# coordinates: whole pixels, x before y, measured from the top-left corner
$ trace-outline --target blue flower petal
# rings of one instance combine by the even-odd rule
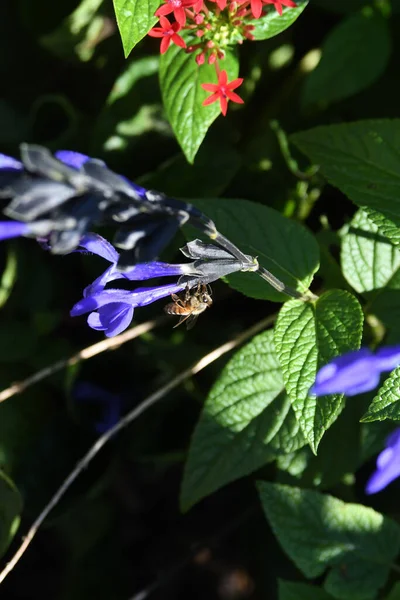
[[[76,303],[70,312],[71,316],[77,316],[94,311],[113,303],[121,303],[129,305],[133,307],[138,307],[147,305],[162,298],[169,296],[170,294],[177,293],[185,289],[186,285],[174,283],[162,286],[146,288],[139,288],[132,292],[118,289],[109,289],[82,299]]]
[[[348,395],[353,395],[367,391],[374,388],[378,384],[380,371],[375,364],[375,358],[370,350],[363,348],[361,350],[347,353],[334,359],[329,363],[320,369],[317,374],[315,383],[309,392],[318,396],[335,393],[344,393]]]
[[[66,165],[76,169],[80,169],[89,159],[87,155],[74,151],[64,150],[60,150],[55,153],[55,157]]]
[[[0,221],[0,240],[2,240],[21,236],[29,234],[30,228],[28,224],[16,221]]]
[[[380,349],[376,352],[375,357],[375,362],[377,366],[381,372],[387,371],[391,371],[395,368],[400,364],[400,348],[399,344],[394,346],[387,346]]]
[[[115,302],[102,307],[96,312],[90,314],[87,321],[90,327],[96,330],[104,331],[107,337],[111,337],[117,335],[126,329],[130,324],[133,318],[134,312],[133,307],[125,303]]]
[[[367,483],[365,490],[367,494],[373,494],[382,490],[394,480],[400,476],[400,428],[398,428],[387,438],[385,448],[379,455],[377,459],[377,468]]]
[[[24,168],[23,163],[7,155],[0,153],[0,170],[22,171]]]
[[[142,263],[136,265],[128,271],[124,271],[124,276],[128,279],[133,281],[136,280],[145,280],[158,277],[173,276],[188,274],[196,275],[196,271],[190,264],[171,264],[160,262],[154,262]]]
[[[93,254],[97,255],[112,263],[116,263],[119,257],[119,253],[115,249],[108,241],[101,236],[97,234],[93,233],[87,233],[80,241],[80,246]]]

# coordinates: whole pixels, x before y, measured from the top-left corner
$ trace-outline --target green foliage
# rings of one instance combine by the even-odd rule
[[[143,37],[147,35],[148,31],[154,26],[158,19],[153,15],[161,3],[157,0],[113,0],[114,8],[123,46],[125,57],[127,57],[136,45]]]
[[[400,264],[400,252],[393,243],[381,233],[378,228],[370,219],[364,211],[358,210],[342,238],[341,255],[341,260],[343,273],[349,283],[356,291],[360,293],[387,288],[397,287],[395,283],[397,281]]]
[[[393,587],[389,594],[386,596],[385,600],[400,600],[400,583],[396,583]]]
[[[368,600],[374,598],[378,590],[385,584],[391,564],[400,549],[400,528],[396,523],[370,508],[357,504],[346,503],[336,498],[313,491],[282,485],[259,482],[258,486],[261,502],[267,518],[285,551],[307,578],[319,577],[329,569],[324,582],[324,588],[329,594],[341,600]]]
[[[256,337],[233,357],[222,372],[209,394],[193,436],[185,469],[181,494],[181,505],[184,510],[229,482],[251,473],[280,454],[291,452],[304,445],[305,441],[297,423],[288,398],[284,392],[283,378],[273,344],[273,331],[266,331]]]
[[[400,202],[398,192],[400,176],[400,156],[397,151],[400,141],[400,119],[391,120],[370,120],[351,123],[318,127],[292,136],[293,141],[314,163],[319,165],[322,173],[328,181],[337,187],[361,208],[368,208],[383,214],[387,218],[398,228],[400,224]],[[389,237],[390,228],[382,232]],[[395,240],[390,234],[390,238],[397,244],[397,235]]]
[[[324,433],[336,419],[344,407],[343,394],[336,394],[317,398],[308,393],[313,384],[318,369],[334,357],[347,351],[356,349],[360,346],[363,321],[362,311],[357,299],[346,291],[332,290],[323,295],[313,304],[295,300],[287,302],[281,309],[275,329],[275,343],[287,390],[295,413],[304,434],[314,453]]]
[[[195,61],[193,54],[183,52],[179,46],[174,46],[161,56],[160,65],[160,85],[165,109],[170,123],[178,141],[188,161],[192,164],[196,154],[209,128],[220,113],[220,104],[216,102],[209,106],[203,107],[202,103],[209,94],[201,88],[202,83],[216,83],[215,67],[206,63],[199,67]],[[224,61],[224,68],[228,74],[228,82],[238,77],[239,65],[236,53],[227,52]]]
[[[391,46],[391,40],[390,33],[386,19],[380,14],[371,10],[365,10],[341,21],[325,40],[322,49],[322,58],[315,70],[311,72],[306,81],[303,89],[302,100],[305,105],[314,103],[324,105],[341,100],[355,94],[368,87],[383,74],[390,58]]]
[[[400,398],[400,389],[399,385],[400,381],[400,367],[397,367],[386,380],[366,412],[362,419],[363,422],[380,421],[387,419],[400,420],[400,406],[399,402]]]
[[[308,0],[300,0],[296,3],[298,8],[284,8],[282,16],[272,8],[264,15],[258,19],[253,21],[254,29],[252,32],[256,40],[263,40],[268,39],[280,34],[292,25],[296,21],[308,4]]]
[[[244,252],[257,257],[260,264],[289,286],[303,293],[307,290],[319,265],[319,249],[314,237],[301,225],[283,216],[274,209],[244,200],[222,199],[193,200],[194,204],[212,218],[221,232],[239,246]],[[253,298],[281,301],[287,298],[260,279],[251,274],[242,273],[230,275],[227,280],[233,288]]]
[[[249,5],[221,9],[210,0],[195,23],[194,6],[186,12],[188,30],[175,27],[190,47],[190,53],[172,43],[160,56],[160,40],[146,35],[159,19],[153,14],[166,0],[6,0],[0,4],[0,195],[5,206],[10,192],[3,189],[2,153],[19,157],[19,145],[24,141],[81,152],[104,161],[111,170],[148,189],[189,201],[214,220],[219,232],[300,296],[295,300],[271,287],[258,273],[236,273],[212,284],[213,303],[190,332],[162,318],[164,300],[135,310],[133,325],[149,321],[153,330],[109,352],[92,353],[111,344],[68,313],[87,287],[108,266],[103,259],[77,252],[57,257],[32,239],[2,240],[0,246],[0,390],[20,391],[0,402],[0,552],[6,565],[22,540],[20,529],[9,547],[22,517],[24,533],[98,436],[99,430],[137,407],[155,391],[159,400],[110,440],[53,509],[4,587],[4,596],[23,598],[44,594],[53,600],[135,598],[148,594],[181,600],[194,588],[198,600],[221,597],[284,600],[399,600],[399,484],[395,482],[381,494],[366,495],[366,483],[389,456],[394,475],[397,446],[385,450],[388,436],[395,441],[400,421],[400,367],[383,374],[381,387],[353,397],[309,395],[319,368],[361,344],[374,352],[400,341],[400,78],[400,0],[297,0],[295,8],[264,3],[261,18],[253,19]],[[229,81],[241,77],[244,83],[235,90],[245,102],[239,107],[230,99],[226,118],[222,118],[219,99],[207,107],[201,83],[217,83],[218,70],[227,70]],[[175,264],[186,260],[178,249],[198,236],[210,243],[208,235],[186,224],[156,259]],[[139,282],[119,281],[106,286],[131,289],[164,284],[162,279]],[[112,216],[105,227],[94,229],[112,243],[117,225]],[[94,398],[80,398],[76,384],[98,385]],[[127,223],[134,236],[142,236],[142,214]],[[323,373],[332,378],[348,359],[339,359]],[[259,496],[271,528],[266,524],[253,483],[260,478]],[[354,367],[347,370],[345,384],[358,374]],[[64,208],[79,208],[81,195]],[[255,336],[262,321],[272,327]],[[108,405],[100,390],[117,399]],[[0,238],[8,225],[0,223]]]

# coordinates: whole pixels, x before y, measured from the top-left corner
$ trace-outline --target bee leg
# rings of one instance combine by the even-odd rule
[[[188,283],[185,290],[185,302],[188,302],[190,298],[191,294],[190,289]]]

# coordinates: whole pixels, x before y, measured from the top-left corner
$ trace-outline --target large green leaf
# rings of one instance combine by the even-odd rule
[[[362,505],[346,503],[336,498],[316,492],[288,486],[259,482],[258,486],[261,502],[266,515],[282,547],[307,578],[320,577],[326,570],[330,569],[324,583],[325,590],[336,598],[344,600],[372,600],[386,581],[391,564],[400,550],[400,529],[397,523]]]
[[[252,341],[234,355],[211,390],[192,438],[182,484],[181,505],[186,509],[229,482],[237,479],[252,472],[281,453],[294,451],[305,443],[284,390],[283,380],[273,344],[273,331],[267,331],[252,339]]]
[[[279,580],[279,600],[332,600],[332,596],[322,589],[318,587],[306,584]]]
[[[363,422],[380,421],[387,419],[400,420],[400,367],[397,367],[386,380],[373,400],[362,420]]]
[[[314,236],[300,224],[285,217],[273,209],[250,201],[233,199],[205,199],[192,202],[214,220],[218,229],[244,252],[258,258],[259,263],[287,285],[303,293],[307,290],[319,265],[319,248]],[[275,301],[284,301],[287,297],[276,290],[254,273],[240,273],[232,275],[227,278],[230,285],[248,296]]]
[[[362,309],[356,298],[347,292],[338,290],[331,290],[323,295],[314,303],[307,303],[297,300],[288,301],[281,309],[275,329],[275,343],[288,393],[295,413],[304,434],[314,453],[326,429],[336,420],[344,405],[343,394],[335,394],[318,398],[308,394],[314,382],[318,369],[339,354],[359,348],[361,341],[363,318]]]
[[[361,293],[380,289],[386,287],[400,287],[400,281],[398,286],[395,281],[400,265],[400,251],[390,240],[380,233],[377,226],[368,217],[364,211],[359,210],[353,218],[342,239],[341,256],[342,271],[347,280],[357,292]]]
[[[22,499],[17,489],[14,484],[4,473],[0,472],[0,557],[5,553],[19,526],[20,520],[20,515],[22,508]]]
[[[196,63],[194,53],[187,53],[179,47],[174,45],[166,53],[161,56],[160,65],[160,83],[163,100],[168,117],[177,139],[188,161],[192,163],[197,152],[210,126],[220,113],[220,105],[218,101],[208,106],[202,106],[202,102],[211,94],[202,89],[201,84],[206,83],[217,83],[215,66],[207,63],[200,66]],[[239,66],[236,55],[228,50],[220,67],[227,71],[229,82],[237,77]]]
[[[295,22],[308,4],[308,0],[298,0],[296,8],[283,7],[282,16],[276,11],[274,7],[270,7],[269,11],[258,19],[251,21],[251,24],[254,25],[253,33],[255,40],[263,40],[271,38],[283,32]]]
[[[155,24],[159,19],[153,15],[161,4],[160,0],[113,0],[114,8],[123,46],[125,57],[127,57],[135,46],[148,32]]]
[[[316,69],[309,74],[305,82],[302,95],[302,102],[306,104],[329,103],[344,99],[361,91],[369,86],[383,74],[389,59],[391,50],[391,40],[387,20],[380,14],[369,9],[348,17],[331,30],[324,42],[322,49],[322,58]]]
[[[320,165],[321,173],[361,208],[367,207],[382,214],[396,227],[400,227],[400,154],[398,150],[400,143],[400,119],[367,120],[351,123],[317,127],[307,131],[294,134],[291,139],[313,162]],[[389,237],[388,230],[384,232]]]

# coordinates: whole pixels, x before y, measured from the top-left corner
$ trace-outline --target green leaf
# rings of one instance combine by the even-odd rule
[[[154,131],[160,134],[171,136],[171,131],[163,113],[161,99],[157,100],[159,93],[158,75],[159,63],[159,56],[145,56],[129,62],[113,84],[111,91],[96,121],[96,125],[92,140],[93,153],[98,152],[98,146],[102,146],[103,151],[115,153],[119,151],[126,150],[128,145],[138,144],[145,133]]]
[[[309,391],[314,382],[318,369],[339,354],[359,348],[361,341],[363,318],[362,309],[356,298],[347,292],[338,290],[331,290],[323,295],[314,303],[307,303],[297,300],[287,302],[281,309],[275,329],[275,343],[288,393],[295,413],[304,434],[314,453],[325,431],[337,418],[344,406],[343,394],[334,394],[318,398],[309,395]]]
[[[42,45],[63,60],[70,60],[78,57],[81,61],[89,61],[92,57],[96,49],[97,44],[104,39],[102,36],[106,26],[106,16],[100,13],[100,9],[105,0],[82,0],[73,13],[66,18],[54,31],[41,37],[40,41]]]
[[[14,484],[4,473],[0,471],[0,557],[5,553],[19,526],[20,522],[20,514],[22,510],[22,499],[17,489]]]
[[[366,413],[362,418],[362,422],[381,421],[387,419],[400,420],[400,367],[397,367],[385,381],[370,405]]]
[[[294,134],[291,139],[315,164],[319,164],[321,172],[331,184],[336,186],[354,202],[363,209],[368,208],[383,214],[396,227],[400,227],[400,154],[398,150],[400,146],[400,119],[384,119],[380,120],[368,120],[351,123],[317,127],[307,131]]]
[[[114,8],[117,22],[122,41],[125,57],[127,57],[135,46],[148,32],[156,23],[158,18],[153,15],[160,5],[160,0],[113,0]]]
[[[178,46],[174,45],[170,47],[166,53],[161,56],[160,63],[160,83],[164,105],[171,125],[178,141],[189,163],[193,163],[196,154],[210,126],[219,115],[221,111],[219,101],[207,106],[202,106],[202,102],[211,94],[202,89],[201,84],[206,83],[216,83],[216,77],[215,66],[207,63],[198,66],[193,53],[187,53]],[[239,65],[236,54],[227,51],[223,63],[223,69],[227,71],[229,82],[238,76]]]
[[[300,224],[285,217],[273,209],[250,201],[233,199],[205,199],[192,201],[195,205],[207,214],[215,222],[218,229],[244,252],[257,257],[260,264],[289,286],[301,292],[305,292],[311,283],[314,275],[319,266],[319,247],[313,235]],[[227,277],[228,283],[235,289],[253,298],[270,300],[280,302],[286,300],[287,296],[278,292],[254,273],[239,273]]]
[[[12,246],[9,246],[5,268],[1,276],[0,285],[0,309],[7,301],[12,291],[17,278],[17,257],[15,252]]]
[[[322,589],[318,587],[311,585],[300,583],[296,583],[287,581],[279,580],[279,600],[331,600],[334,598]]]
[[[149,189],[162,189],[165,194],[175,197],[179,196],[188,198],[201,196],[217,196],[223,192],[240,168],[241,164],[241,158],[239,152],[231,145],[223,140],[210,142],[205,140],[195,158],[193,165],[189,165],[181,152],[164,163],[155,171],[135,180],[139,184]],[[207,172],[207,178],[203,174]]]
[[[368,217],[364,211],[359,210],[352,219],[349,227],[342,238],[341,257],[342,270],[345,277],[355,290],[360,293],[376,290],[386,287],[398,287],[393,280],[400,267],[400,250],[387,238],[380,233],[377,226]]]
[[[400,600],[400,582],[396,582],[398,583],[395,583],[388,596],[386,596],[385,600]]]
[[[226,484],[252,472],[273,459],[280,453],[290,452],[304,445],[305,441],[300,432],[288,399],[284,392],[284,387],[279,365],[273,345],[273,331],[267,331],[254,338],[231,359],[210,392],[193,435],[185,468],[181,494],[181,506],[185,510],[203,498]]]
[[[365,212],[368,217],[378,228],[380,233],[388,238],[396,245],[400,245],[400,231],[399,227],[395,225],[395,223],[386,217],[381,213],[365,206]]]
[[[320,63],[306,78],[302,94],[302,104],[327,104],[344,99],[357,93],[368,87],[381,76],[385,69],[389,60],[391,51],[391,39],[387,21],[383,16],[371,9],[367,9],[357,14],[354,14],[343,20],[334,28],[330,32],[326,38],[322,47],[322,57]]]
[[[284,7],[282,15],[277,12],[274,7],[271,7],[269,11],[258,19],[252,21],[249,23],[255,27],[252,33],[254,36],[255,40],[263,40],[271,38],[281,33],[291,26],[298,18],[308,4],[308,0],[297,0],[297,8]]]
[[[319,577],[329,568],[329,572],[324,580],[324,589],[336,598],[346,600],[372,600],[386,581],[391,563],[399,552],[400,546],[400,529],[397,523],[367,507],[361,505],[346,503],[336,498],[316,492],[288,486],[259,482],[258,486],[261,502],[267,518],[284,550],[307,578]]]

